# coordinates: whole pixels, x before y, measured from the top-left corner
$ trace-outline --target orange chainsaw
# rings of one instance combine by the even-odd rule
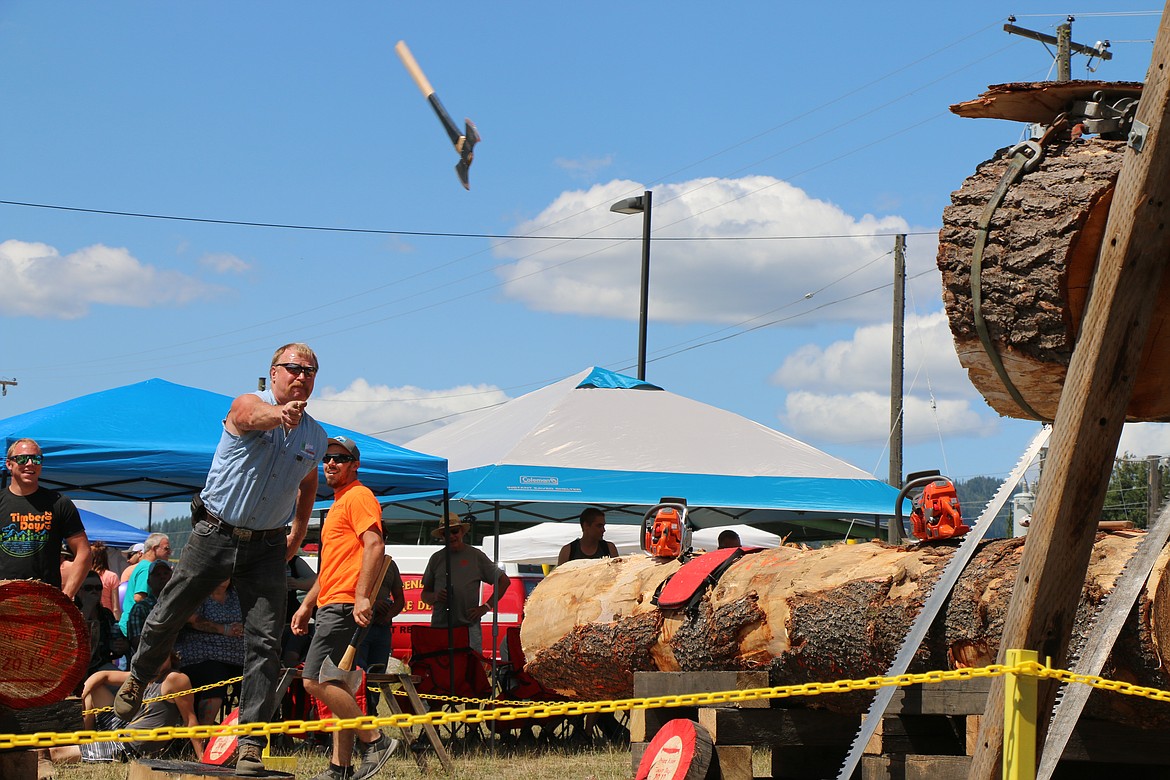
[[[659,504],[653,507],[644,515],[641,544],[642,549],[653,557],[666,558],[679,558],[691,549],[691,537],[692,533],[687,517],[687,507],[685,499],[675,498],[663,498]]]
[[[909,474],[905,485],[898,496],[895,508],[897,524],[901,526],[903,500],[914,490],[922,488],[921,492],[912,499],[911,530],[916,538],[925,541],[939,541],[963,536],[971,530],[963,521],[958,497],[953,481],[936,470]]]

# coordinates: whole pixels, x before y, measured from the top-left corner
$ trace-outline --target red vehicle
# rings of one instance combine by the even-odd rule
[[[423,573],[430,556],[444,548],[437,545],[386,545],[386,552],[394,559],[402,578],[405,600],[404,610],[392,621],[392,654],[404,662],[411,656],[410,632],[415,625],[430,625],[431,608],[421,600]],[[501,567],[510,579],[510,586],[498,603],[498,632],[496,644],[498,658],[505,645],[505,630],[511,627],[519,627],[526,598],[544,577],[542,566],[537,565],[504,563]],[[491,658],[487,649],[492,647],[492,627],[493,615],[490,611],[482,619],[480,628],[486,657]],[[305,558],[315,570],[317,561],[314,556]],[[488,591],[487,586],[482,586],[481,598]]]
[[[405,661],[410,657],[410,632],[415,625],[430,625],[431,608],[421,600],[423,572],[431,555],[444,548],[437,546],[387,545],[386,550],[392,556],[400,571],[406,603],[404,609],[393,621],[392,648],[394,656]],[[497,657],[504,646],[505,629],[520,626],[526,598],[544,577],[542,566],[536,565],[503,563],[501,567],[510,579],[510,587],[498,602]],[[489,612],[480,620],[485,656],[491,657],[486,649],[493,647],[492,638],[493,613]],[[482,585],[481,597],[490,589]]]

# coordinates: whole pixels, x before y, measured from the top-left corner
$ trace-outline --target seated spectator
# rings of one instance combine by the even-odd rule
[[[149,729],[183,726],[192,727],[198,725],[191,694],[189,694],[157,701],[146,701],[137,717],[129,723],[120,720],[109,710],[84,715],[84,728],[110,731],[124,728]],[[167,741],[146,741],[142,742],[96,742],[80,746],[80,758],[86,761],[104,761],[125,760],[161,754],[171,743]],[[112,707],[115,692],[128,676],[129,672],[114,670],[96,672],[86,680],[82,691],[83,705],[86,711]],[[189,690],[193,687],[187,675],[177,670],[178,656],[172,652],[170,660],[162,667],[158,679],[150,683],[145,690],[145,700]],[[197,757],[203,754],[203,740],[194,737],[189,740]],[[77,759],[54,754],[54,759],[68,761]]]
[[[114,614],[101,603],[101,598],[103,587],[100,577],[96,571],[90,571],[83,582],[78,594],[74,601],[87,625],[90,641],[90,660],[86,674],[93,675],[96,671],[114,669],[114,660],[123,657],[129,650],[129,643],[118,627]]]
[[[126,617],[126,636],[130,643],[132,654],[137,649],[142,630],[150,611],[155,605],[162,590],[171,579],[172,571],[170,564],[163,560],[156,560],[150,564],[147,580],[147,590],[141,601],[135,601]]]
[[[243,619],[239,598],[229,579],[220,584],[188,620],[188,624],[179,635],[175,649],[183,660],[183,669],[197,688],[237,677],[243,673],[245,646]],[[216,723],[227,694],[227,685],[197,693],[196,708],[199,722],[204,725]]]

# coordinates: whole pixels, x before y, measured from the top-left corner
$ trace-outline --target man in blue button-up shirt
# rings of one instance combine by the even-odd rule
[[[170,653],[178,633],[192,613],[220,583],[230,578],[237,591],[245,619],[246,649],[244,679],[241,686],[239,723],[267,722],[278,700],[279,644],[286,618],[285,561],[297,552],[306,532],[318,484],[318,465],[327,448],[327,433],[305,411],[318,368],[317,357],[306,344],[294,343],[280,347],[273,356],[270,371],[270,390],[239,395],[230,406],[204,490],[193,502],[193,531],[171,580],[148,618],[130,668],[131,674],[115,698],[115,714],[129,722],[137,711],[147,681],[153,680]],[[240,736],[236,774],[255,775],[265,772],[261,754],[264,735]]]

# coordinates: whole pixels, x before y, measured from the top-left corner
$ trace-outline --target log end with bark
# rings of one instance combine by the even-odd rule
[[[943,299],[960,361],[989,405],[1004,417],[1029,418],[1033,416],[1016,402],[994,366],[993,359],[977,333],[973,303],[974,285],[978,285],[992,350],[998,354],[1011,384],[1042,419],[1053,419],[1084,313],[1126,143],[1095,138],[1049,143],[1038,168],[1016,181],[991,219],[979,277],[971,273],[978,224],[985,207],[1009,165],[1009,149],[1003,149],[977,169],[952,196],[951,205],[944,210],[937,262],[943,277]],[[1157,309],[1146,342],[1139,375],[1126,415],[1130,421],[1170,421],[1170,275],[1164,275]]]

